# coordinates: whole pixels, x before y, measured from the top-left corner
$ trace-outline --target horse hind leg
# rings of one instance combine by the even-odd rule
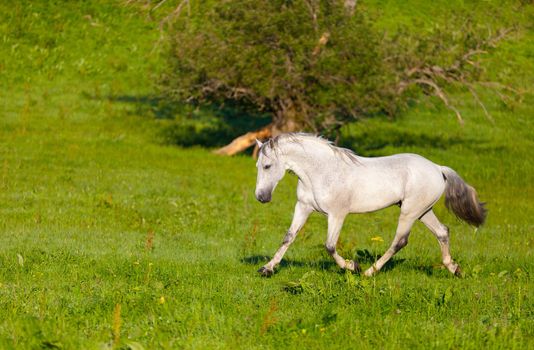
[[[416,219],[412,215],[403,214],[401,211],[395,237],[389,248],[380,259],[377,260],[370,268],[365,271],[365,276],[370,277],[379,271],[391,258],[394,255],[408,243],[408,239],[412,226]]]
[[[442,261],[445,266],[452,273],[457,276],[461,276],[461,271],[459,266],[453,260],[450,253],[449,246],[449,231],[447,227],[440,222],[432,210],[430,210],[420,218],[420,221],[424,223],[428,228],[437,238],[441,248],[442,256]]]

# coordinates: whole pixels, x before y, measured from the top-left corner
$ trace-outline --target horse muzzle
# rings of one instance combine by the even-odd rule
[[[258,192],[260,193],[256,193],[256,198],[259,202],[263,203],[267,203],[271,201],[272,198],[271,193],[272,192]]]

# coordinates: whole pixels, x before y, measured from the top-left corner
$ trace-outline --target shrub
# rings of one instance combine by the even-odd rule
[[[405,106],[408,100],[422,92],[435,95],[462,120],[461,114],[447,98],[446,87],[456,85],[468,89],[487,112],[475,91],[473,83],[481,79],[481,68],[476,58],[491,48],[510,31],[489,31],[464,18],[455,19],[452,15],[448,26],[417,36],[401,29],[390,37],[375,28],[366,11],[347,9],[347,2],[336,0],[223,0],[215,2],[183,1],[174,13],[178,13],[184,3],[188,3],[190,15],[176,16],[169,32],[172,44],[170,67],[162,80],[166,93],[177,100],[198,104],[223,105],[229,102],[245,110],[261,111],[272,115],[272,122],[261,130],[247,134],[228,147],[221,149],[220,153],[233,154],[251,145],[256,137],[272,136],[282,132],[304,130],[329,134],[334,132],[347,121],[379,113],[393,115]]]

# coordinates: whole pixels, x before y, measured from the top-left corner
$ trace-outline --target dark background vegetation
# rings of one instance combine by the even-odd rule
[[[392,26],[384,7],[363,2],[348,10],[344,1],[332,0],[275,1],[263,2],[242,0],[213,2],[182,1],[176,6],[156,9],[170,46],[168,64],[160,82],[166,100],[181,104],[186,103],[197,112],[189,114],[189,119],[199,118],[198,125],[202,125],[202,105],[212,111],[222,109],[215,120],[211,120],[204,133],[186,123],[172,129],[177,143],[187,145],[193,142],[203,143],[217,135],[229,142],[232,133],[235,138],[242,133],[241,127],[247,124],[250,132],[264,126],[271,130],[269,137],[285,131],[310,131],[338,139],[342,125],[364,118],[383,117],[393,119],[427,95],[435,96],[434,103],[442,103],[461,124],[463,120],[460,104],[449,95],[453,92],[469,92],[491,123],[491,114],[480,94],[489,91],[505,105],[511,107],[522,99],[523,90],[500,78],[501,72],[489,72],[484,62],[502,41],[510,40],[531,27],[530,16],[510,16],[500,5],[475,3],[432,14],[431,18],[412,17],[409,22],[399,22]],[[528,12],[529,4],[509,3],[518,12]],[[251,113],[270,117],[268,121],[255,119]],[[234,120],[238,126],[231,132]]]

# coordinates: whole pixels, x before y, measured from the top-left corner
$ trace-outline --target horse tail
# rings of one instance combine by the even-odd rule
[[[453,169],[443,166],[445,167],[441,167],[443,175],[446,181],[445,196],[445,204],[448,210],[452,211],[456,216],[471,225],[478,227],[482,225],[486,219],[487,211],[484,205],[486,203],[479,202],[476,191],[473,187],[466,183]]]

